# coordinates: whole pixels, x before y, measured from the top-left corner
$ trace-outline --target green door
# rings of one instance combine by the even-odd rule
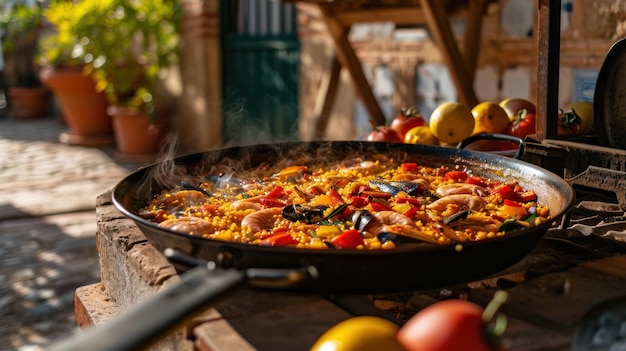
[[[299,43],[296,24],[296,10],[294,5],[264,0],[221,0],[221,17],[223,81],[223,126],[224,144],[229,145],[241,145],[298,139],[298,86],[299,64]]]

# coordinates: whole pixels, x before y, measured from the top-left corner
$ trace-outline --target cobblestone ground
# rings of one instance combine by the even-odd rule
[[[0,350],[21,350],[27,351],[44,350],[55,341],[68,336],[77,329],[73,311],[73,296],[76,288],[99,281],[99,268],[95,242],[96,223],[95,200],[98,195],[108,190],[139,164],[123,164],[115,162],[113,147],[97,148],[64,145],[58,142],[59,134],[67,129],[61,122],[51,117],[27,121],[15,121],[3,116],[0,119]]]

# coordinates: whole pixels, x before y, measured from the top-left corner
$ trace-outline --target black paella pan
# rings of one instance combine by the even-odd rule
[[[330,293],[367,293],[405,291],[433,288],[475,280],[492,275],[514,264],[527,255],[549,228],[572,208],[575,196],[572,188],[566,181],[549,171],[519,160],[486,153],[448,148],[403,144],[339,141],[335,142],[295,142],[242,146],[209,151],[180,157],[142,168],[126,177],[114,187],[112,196],[114,205],[126,216],[134,221],[154,246],[162,251],[170,247],[195,258],[215,262],[218,268],[241,270],[251,268],[291,268],[313,267],[318,273],[317,278],[304,281],[291,288],[297,290]],[[501,180],[518,181],[523,187],[536,191],[540,203],[549,205],[552,221],[537,226],[508,232],[505,236],[481,241],[447,246],[404,244],[392,250],[375,250],[371,251],[340,249],[319,250],[261,246],[213,240],[165,229],[137,215],[138,210],[145,205],[147,200],[164,189],[171,189],[182,181],[206,176],[210,169],[222,165],[245,171],[267,164],[273,165],[279,162],[287,164],[318,163],[323,159],[331,164],[357,157],[368,159],[377,155],[392,157],[400,162],[415,162],[422,165],[466,168],[475,174]]]

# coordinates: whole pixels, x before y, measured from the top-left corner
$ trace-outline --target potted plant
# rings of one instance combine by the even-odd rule
[[[72,12],[72,16],[79,16],[80,20],[73,30],[74,38],[72,42],[77,43],[72,50],[64,54],[73,58],[80,58],[86,72],[94,79],[96,91],[104,93],[110,106],[108,110],[112,118],[118,151],[123,154],[151,154],[157,152],[167,124],[167,115],[166,106],[158,103],[161,99],[159,93],[164,71],[177,62],[180,17],[181,9],[179,0],[132,1],[124,0],[82,0],[75,3],[62,3],[64,12]],[[133,128],[124,124],[129,118],[139,124],[139,130],[148,138],[141,142],[138,134],[133,134],[128,140],[125,136]]]
[[[163,103],[162,82],[167,72],[178,60],[178,50],[181,7],[179,0],[132,1],[123,0],[82,0],[89,2],[98,2],[94,15],[99,19],[100,28],[90,33],[85,33],[92,41],[84,50],[94,59],[89,64],[98,89],[104,91],[110,104],[109,112],[112,116],[118,151],[126,155],[151,154],[158,152],[168,125],[170,109],[168,105]]]
[[[89,38],[83,35],[99,27],[96,19],[86,17],[90,13],[93,2],[77,2],[58,0],[43,10],[43,15],[51,27],[38,41],[39,49],[38,61],[41,67],[40,77],[43,82],[53,93],[69,130],[60,136],[61,141],[70,144],[95,146],[112,144],[115,142],[112,122],[107,113],[108,101],[104,92],[96,90],[96,83],[90,74],[88,63],[91,59],[85,53],[84,47],[89,43]]]
[[[49,103],[48,92],[42,85],[38,77],[39,72],[35,62],[37,47],[37,42],[41,29],[41,6],[37,3],[30,5],[19,2],[4,8],[0,14],[0,32],[2,36],[2,49],[5,60],[5,66],[3,72],[3,78],[5,86],[5,92],[9,108],[9,115],[13,118],[35,118],[47,115]]]

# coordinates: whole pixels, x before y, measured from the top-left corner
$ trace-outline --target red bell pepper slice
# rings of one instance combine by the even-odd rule
[[[499,187],[500,188],[495,189],[495,193],[499,195],[503,199],[507,199],[517,201],[518,197],[517,193],[512,186],[508,184],[505,184]]]
[[[362,191],[360,195],[363,196],[367,197],[376,198],[388,199],[394,196],[390,193],[385,192],[381,191],[371,190],[364,190],[366,191]]]
[[[457,181],[464,181],[468,178],[468,174],[464,171],[449,171],[445,174],[444,179],[448,181],[450,180]]]
[[[330,189],[328,193],[328,195],[331,200],[332,204],[336,206],[345,204],[345,202],[342,197],[336,190],[332,189]]]
[[[259,203],[264,207],[262,208],[282,207],[285,207],[287,204],[281,201],[268,198],[263,198],[259,199]]]
[[[486,181],[483,178],[474,176],[469,176],[466,180],[465,182],[468,184],[477,185],[477,186],[486,187],[487,185]]]
[[[261,239],[260,245],[267,246],[281,246],[294,245],[299,242],[295,239],[294,239],[290,232],[282,233],[273,235],[262,240]]]
[[[416,172],[420,170],[420,167],[415,163],[402,163],[401,165],[401,169],[406,172]]]
[[[417,198],[409,197],[399,197],[395,199],[395,202],[399,204],[406,203],[408,203],[415,206],[421,205],[421,201]]]
[[[330,242],[335,245],[336,245],[342,248],[356,248],[361,245],[364,245],[364,240],[358,230],[354,229],[350,229],[331,239]]]
[[[368,198],[357,196],[351,196],[350,199],[350,205],[354,207],[359,208],[366,206],[369,202],[367,199]]]
[[[286,195],[285,194],[284,190],[281,186],[277,186],[273,188],[265,197],[269,199],[277,199],[281,198]]]
[[[515,201],[511,199],[506,198],[505,200],[504,198],[503,204],[509,206],[517,207],[521,207],[523,205],[519,202]]]
[[[412,219],[419,210],[419,208],[415,206],[413,206],[408,210],[404,212],[404,215]]]
[[[391,210],[391,207],[385,204],[384,204],[377,202],[370,202],[370,205],[373,211],[377,212],[382,211],[386,211]]]

